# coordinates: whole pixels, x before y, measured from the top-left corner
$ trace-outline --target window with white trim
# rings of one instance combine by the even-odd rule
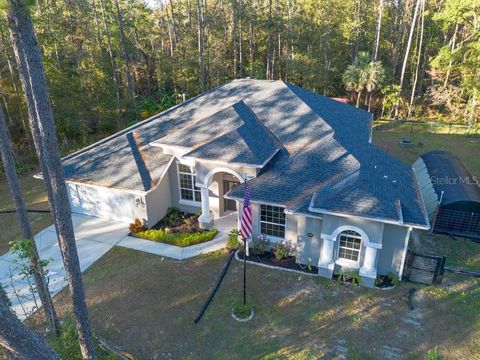
[[[195,202],[201,202],[201,189],[195,186],[196,177],[195,174],[195,170],[193,166],[178,163],[177,165],[178,177],[180,193],[180,199],[183,200]]]
[[[338,238],[339,240],[339,245],[338,258],[345,259],[352,261],[358,261],[359,259],[362,238],[360,234],[356,232],[351,230],[347,230],[340,233]]]
[[[261,204],[261,208],[260,225],[261,234],[262,234],[279,238],[285,238],[285,215],[283,207],[279,207]]]

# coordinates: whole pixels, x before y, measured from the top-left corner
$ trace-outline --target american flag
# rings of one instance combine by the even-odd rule
[[[244,198],[243,205],[241,223],[241,227],[240,231],[243,239],[246,240],[252,235],[252,207],[250,201],[250,190],[248,184],[245,184]]]

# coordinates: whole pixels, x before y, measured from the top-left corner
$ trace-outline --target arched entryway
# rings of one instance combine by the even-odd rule
[[[236,201],[225,199],[224,196],[231,188],[243,182],[244,181],[241,175],[237,172],[228,168],[216,168],[209,171],[205,176],[202,183],[196,183],[201,189],[202,214],[199,218],[200,226],[203,228],[212,228],[215,218],[220,219],[233,214],[237,211],[237,206]]]

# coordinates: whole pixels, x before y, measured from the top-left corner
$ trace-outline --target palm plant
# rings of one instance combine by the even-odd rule
[[[363,91],[366,90],[369,95],[373,90],[377,88],[380,83],[383,79],[384,73],[383,67],[380,61],[371,61],[368,52],[359,52],[358,56],[353,64],[349,65],[343,75],[342,80],[347,90],[352,92],[356,92],[357,95],[356,100],[356,107],[359,107],[361,96]]]

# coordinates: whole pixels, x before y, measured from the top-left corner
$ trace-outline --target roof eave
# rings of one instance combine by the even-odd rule
[[[427,222],[427,225],[422,224],[418,224],[406,222],[398,219],[393,219],[369,216],[361,216],[356,214],[352,214],[347,212],[342,212],[330,211],[326,209],[312,208],[314,207],[309,206],[308,210],[312,212],[327,215],[337,216],[344,217],[349,217],[379,222],[395,225],[402,226],[407,226],[419,229],[430,230],[430,226]]]

